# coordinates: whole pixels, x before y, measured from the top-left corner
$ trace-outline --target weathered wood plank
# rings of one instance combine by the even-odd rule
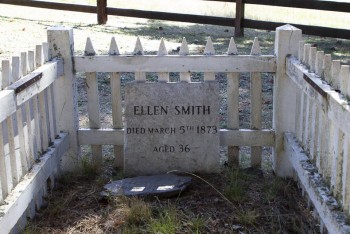
[[[106,24],[107,22],[108,17],[107,10],[107,0],[97,0],[97,14],[98,24]]]
[[[164,56],[168,55],[168,54],[167,50],[165,46],[164,39],[162,38],[160,43],[157,55],[160,56]],[[160,72],[162,73],[158,73],[158,82],[168,82],[169,80],[169,73],[165,72]]]
[[[309,56],[311,45],[312,44],[304,44],[304,47],[302,63],[306,65],[306,67],[307,67],[311,66],[309,64]]]
[[[239,73],[228,73],[227,76],[227,127],[230,129],[235,130],[239,129]],[[239,147],[235,146],[229,146],[228,149],[228,164],[231,166],[238,166],[239,164]]]
[[[277,67],[274,81],[273,92],[273,129],[275,130],[276,134],[275,144],[273,150],[273,169],[276,175],[283,177],[292,177],[293,171],[290,163],[287,158],[285,149],[283,147],[283,136],[285,132],[295,132],[295,117],[289,113],[295,113],[296,103],[296,88],[292,81],[289,80],[286,74],[286,57],[288,54],[297,55],[299,50],[299,42],[302,38],[302,34],[301,30],[291,25],[285,25],[280,27],[276,28],[275,43],[275,51],[277,62]]]
[[[190,55],[184,56],[180,55],[157,56],[152,55],[134,56],[120,55],[122,56],[74,56],[75,69],[79,72],[150,72],[276,72],[276,61],[274,56],[266,55],[259,56],[243,55],[234,56],[222,55],[207,56],[195,55]]]
[[[180,47],[179,54],[181,56],[185,56],[189,55],[189,50],[187,42],[185,37],[183,37],[182,43]],[[180,81],[183,82],[191,82],[190,72],[180,72]]]
[[[342,169],[343,172],[342,177],[342,189],[343,187],[342,194],[342,202],[345,212],[349,212],[350,208],[350,186],[348,186],[348,185],[350,181],[350,141],[348,132],[345,136],[343,149],[344,151]]]
[[[2,123],[0,121],[0,169],[1,167],[0,174],[1,192],[0,201],[3,201],[6,197],[8,195],[9,189],[8,184],[7,169],[5,159],[4,145],[3,138],[4,140],[3,133]]]
[[[320,161],[320,168],[319,166],[320,171],[323,175],[327,182],[330,183],[330,178],[331,158],[331,152],[332,144],[331,146],[332,136],[332,125],[331,121],[327,118],[327,113],[323,113],[324,125],[324,132],[322,136],[321,143],[322,143],[321,152],[322,153]]]
[[[89,123],[89,127],[93,129],[98,129],[101,127],[100,114],[99,96],[98,89],[98,85],[97,80],[96,73],[87,73],[86,76],[87,93],[88,109]],[[96,168],[100,168],[102,164],[102,147],[99,145],[91,145],[92,153],[92,163]]]
[[[331,182],[330,184],[333,189],[333,194],[336,198],[337,197],[341,196],[342,192],[342,183],[343,163],[343,153],[344,137],[344,133],[337,127],[335,127],[333,133],[332,141],[333,148],[332,152],[331,171]]]
[[[324,56],[324,52],[322,51],[317,51],[316,56],[316,62],[315,71],[316,75],[320,76],[318,77],[323,77],[323,66]]]
[[[35,52],[35,64],[36,68],[39,68],[43,63],[44,58],[43,53],[42,45],[36,45]]]
[[[350,97],[350,93],[348,93],[348,87],[350,76],[350,72],[349,70],[350,66],[348,65],[341,65],[339,76],[340,82],[340,92],[346,97]]]
[[[317,48],[315,47],[310,47],[309,57],[309,61],[308,63],[310,67],[310,71],[313,72],[315,72],[316,64],[316,58]]]
[[[340,60],[334,60],[332,61],[331,74],[331,79],[330,83],[333,88],[337,90],[340,90],[340,81],[339,76],[340,72],[341,64]]]
[[[13,56],[12,59],[12,79],[11,83],[14,82],[18,81],[21,77],[21,64],[20,57],[18,56]]]
[[[35,55],[34,51],[28,51],[28,66],[29,72],[33,71],[35,68]]]
[[[25,52],[21,52],[21,72],[22,76],[23,76],[27,75],[28,71],[28,62],[27,53]]]
[[[251,118],[250,120],[251,128],[255,130],[261,129],[262,125],[262,84],[261,73],[250,73],[250,88],[251,110]],[[259,168],[261,167],[262,153],[262,147],[251,147],[251,166]],[[261,55],[261,51],[258,38],[255,37],[250,54],[259,56]]]
[[[40,142],[42,143],[41,147],[41,151],[44,152],[47,148],[49,145],[49,140],[48,121],[47,117],[46,98],[46,90],[44,90],[38,94],[39,109],[39,113],[41,134],[42,141]]]
[[[49,86],[47,89],[47,94],[48,108],[49,122],[50,138],[50,142],[53,142],[55,138],[57,133],[56,130],[56,122],[54,104],[54,98],[52,94],[53,94],[53,86]]]
[[[138,57],[143,57],[144,53],[142,45],[139,37],[137,37],[137,38],[133,54]],[[146,76],[145,72],[141,72],[137,70],[133,70],[132,72],[135,72],[135,79],[136,81],[145,82],[146,80]]]
[[[32,98],[33,107],[34,121],[33,130],[34,136],[33,134],[35,141],[37,150],[38,151],[34,152],[34,156],[35,160],[38,159],[38,158],[42,152],[41,136],[40,125],[38,100],[38,96],[37,95]]]
[[[304,49],[305,41],[303,40],[301,41],[299,41],[298,56],[298,60],[302,62],[303,60],[304,53]]]
[[[26,145],[26,149],[28,149],[29,153],[28,151],[29,156],[28,159],[29,163],[29,167],[30,169],[33,165],[35,161],[34,157],[35,153],[34,137],[35,132],[33,130],[35,129],[34,120],[32,120],[31,109],[30,101],[27,101],[25,104],[26,117],[27,131],[26,136],[27,134]]]
[[[13,116],[9,116],[6,120],[7,128],[9,152],[10,163],[11,167],[11,171],[12,187],[15,187],[18,183],[20,179],[21,175],[20,167],[19,163],[17,159],[16,147],[15,142],[14,123]]]
[[[220,129],[220,145],[223,146],[274,146],[275,132],[272,130],[260,130],[242,129],[236,130],[224,129]],[[124,129],[78,129],[78,138],[81,145],[88,145],[92,144],[101,145],[124,145]]]
[[[19,143],[20,162],[21,165],[22,175],[24,175],[28,172],[29,166],[27,159],[27,152],[28,152],[26,148],[24,132],[23,117],[23,115],[22,108],[20,108],[16,111],[17,125],[17,131]]]
[[[79,129],[78,132],[78,136],[79,144],[82,145],[93,145],[91,144],[98,145],[123,145],[124,143],[124,130],[122,129]]]
[[[237,37],[244,36],[244,29],[243,24],[245,9],[245,4],[243,0],[236,0],[236,6],[235,25],[234,23],[235,29],[235,36]]]
[[[121,80],[120,73],[111,73],[111,86],[112,106],[112,110],[113,128],[115,129],[119,129],[123,128],[122,115],[122,108],[121,87],[121,83],[120,85]],[[114,154],[115,158],[114,161],[114,165],[118,168],[123,168],[124,162],[124,152],[123,145],[115,145],[114,148]]]
[[[16,110],[16,99],[15,94],[13,90],[2,90],[4,91],[0,91],[0,123],[4,121],[7,117],[13,114]]]
[[[207,41],[204,51],[204,55],[210,56],[215,55],[215,50],[210,36],[209,38],[208,36]],[[204,75],[204,81],[215,81],[215,73],[213,72],[205,72]]]
[[[319,160],[319,135],[320,137],[319,128],[319,124],[321,111],[322,111],[320,107],[316,104],[314,104],[313,114],[313,118],[314,124],[312,131],[313,133],[313,141],[311,145],[312,146],[311,150],[312,154],[312,159],[313,157],[315,163],[316,162]]]
[[[54,98],[55,113],[57,114],[57,132],[63,131],[69,133],[70,145],[68,152],[62,159],[61,164],[61,170],[66,171],[73,171],[81,168],[81,161],[80,148],[77,139],[78,120],[77,89],[77,85],[76,78],[73,73],[74,67],[72,59],[74,46],[73,45],[73,31],[71,28],[61,27],[51,27],[47,30],[49,46],[49,60],[57,57],[64,60],[64,76],[58,78],[53,84],[54,88],[53,96]],[[64,95],[62,95],[62,90],[64,90]]]
[[[332,63],[331,54],[327,54],[324,56],[323,65],[323,76],[324,80],[330,84],[331,80],[331,69]]]
[[[11,69],[10,62],[9,60],[2,60],[2,77],[0,85],[0,90],[4,89],[11,84],[12,80],[12,73]]]

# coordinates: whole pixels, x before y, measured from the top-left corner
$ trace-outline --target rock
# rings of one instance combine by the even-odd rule
[[[111,195],[116,196],[157,196],[168,197],[177,195],[187,188],[190,183],[192,182],[192,178],[187,176],[180,176],[173,174],[159,174],[161,175],[145,176],[141,176],[114,181],[104,186],[106,190],[100,195],[105,196]]]

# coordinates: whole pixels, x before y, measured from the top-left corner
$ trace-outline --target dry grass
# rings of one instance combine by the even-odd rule
[[[246,186],[242,186],[246,197],[245,202],[233,200],[228,201],[221,196],[222,192],[230,186],[232,173],[228,168],[223,174],[201,175],[201,179],[194,178],[194,181],[190,188],[178,197],[170,198],[139,198],[113,197],[103,198],[98,195],[103,187],[95,185],[102,177],[106,179],[107,175],[99,175],[92,179],[91,176],[83,175],[66,176],[59,184],[56,190],[49,196],[47,208],[40,210],[37,216],[29,225],[24,232],[29,234],[60,233],[191,233],[235,233],[239,231],[249,233],[318,233],[318,227],[312,216],[312,212],[306,209],[306,201],[300,197],[300,193],[292,181],[276,182],[277,178],[268,173],[255,169],[238,170],[236,178],[245,178]],[[274,196],[270,197],[271,191],[266,191],[266,186],[273,190]],[[110,168],[106,168],[105,172],[114,170]],[[215,186],[216,192],[209,183]],[[274,186],[275,182],[279,186]]]

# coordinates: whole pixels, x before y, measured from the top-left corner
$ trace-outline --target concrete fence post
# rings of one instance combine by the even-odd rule
[[[290,177],[293,175],[292,166],[284,149],[284,145],[283,140],[285,132],[295,132],[295,121],[296,99],[296,87],[286,74],[286,56],[289,54],[297,56],[298,52],[299,42],[302,38],[302,32],[301,30],[290,25],[285,25],[280,27],[276,28],[275,43],[275,51],[277,67],[274,83],[273,106],[273,127],[276,133],[275,144],[273,151],[273,169],[278,176],[285,177]]]
[[[78,144],[77,132],[78,128],[78,119],[77,96],[77,85],[75,76],[73,72],[74,69],[73,64],[73,54],[74,50],[73,41],[73,31],[71,28],[63,27],[52,27],[47,30],[49,49],[49,58],[52,59],[58,57],[63,59],[63,69],[64,75],[60,77],[55,81],[53,94],[57,127],[58,131],[61,131],[69,133],[70,145],[68,152],[61,158],[61,171],[75,171],[81,168],[80,148]]]

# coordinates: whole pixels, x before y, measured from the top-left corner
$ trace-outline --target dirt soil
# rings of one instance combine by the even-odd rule
[[[307,203],[294,181],[276,178],[271,171],[271,149],[264,147],[262,170],[249,168],[249,148],[241,147],[241,169],[224,168],[221,174],[196,176],[192,185],[177,198],[147,198],[135,200],[124,198],[103,199],[99,195],[105,183],[122,177],[122,173],[110,165],[113,154],[110,147],[104,147],[104,170],[97,175],[87,166],[81,175],[66,175],[57,183],[57,187],[46,200],[46,207],[39,211],[37,216],[28,226],[24,233],[239,233],[319,233],[319,225],[312,210],[307,208]],[[136,40],[136,36],[140,36],[145,52],[151,54],[156,54],[160,38],[164,37],[169,54],[177,54],[182,37],[186,37],[192,54],[203,54],[207,35],[212,37],[217,54],[225,53],[230,39],[233,35],[233,28],[206,25],[175,23],[141,19],[132,19],[124,17],[109,17],[108,25],[95,25],[96,18],[94,14],[77,13],[0,5],[0,59],[8,59],[13,55],[17,55],[22,51],[32,50],[36,44],[46,40],[46,29],[51,26],[64,25],[74,28],[76,54],[83,54],[86,37],[91,37],[97,54],[106,54],[111,36],[115,36],[121,53],[132,53]],[[259,36],[262,54],[273,54],[274,32],[247,29],[243,38],[235,38],[240,54],[249,54],[254,37]],[[349,63],[349,40],[319,38],[306,36],[305,40],[312,42],[327,53],[332,53],[333,57],[341,59],[343,63]],[[109,74],[98,74],[102,123],[103,127],[111,127],[110,90]],[[249,74],[241,74],[240,85],[240,123],[242,128],[249,128],[250,111],[249,90]],[[273,78],[271,74],[263,74],[263,128],[272,128],[272,94]],[[86,87],[84,74],[77,74],[80,97],[78,101],[81,127],[87,126]],[[226,75],[219,73],[215,78],[220,84],[222,98],[221,107],[221,126],[225,128],[226,116]],[[148,219],[135,221],[130,218],[135,203],[149,208],[151,212]],[[175,210],[175,229],[152,229],[154,223],[165,217],[172,221],[169,210]],[[122,77],[122,84],[133,79],[133,75],[125,73]],[[192,74],[192,81],[203,80],[203,74]],[[83,147],[83,157],[90,158],[90,152],[88,147]],[[225,163],[226,149],[221,149],[221,155]],[[155,79],[156,75],[150,73],[146,75],[149,80]],[[172,74],[171,79],[178,80],[178,74]],[[172,226],[168,223],[164,226]]]

